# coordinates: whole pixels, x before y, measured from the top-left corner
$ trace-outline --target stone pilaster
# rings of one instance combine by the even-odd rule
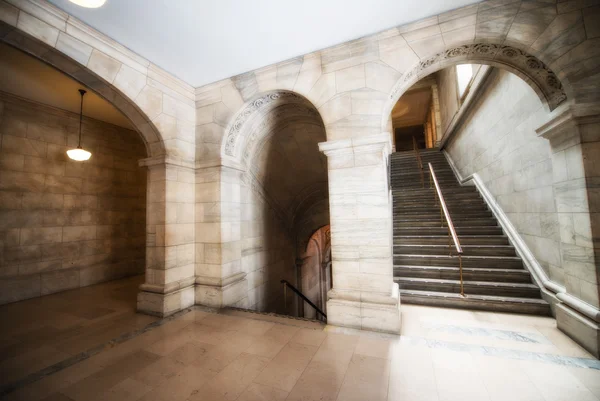
[[[560,248],[562,267],[564,271],[566,292],[557,294],[559,301],[563,301],[556,306],[556,315],[558,327],[567,333],[597,357],[600,355],[600,293],[599,289],[600,257],[600,169],[600,105],[571,105],[558,111],[550,121],[536,131],[539,135],[549,140],[551,146],[554,181],[553,186],[559,220],[561,244]]]
[[[370,330],[398,333],[400,329],[399,295],[398,286],[393,281],[392,244],[392,208],[388,177],[388,157],[391,150],[391,134],[383,133],[376,135],[320,143],[320,150],[326,154],[328,162],[331,232],[331,245],[333,268],[333,288],[328,293],[327,310],[328,324]]]
[[[140,165],[148,167],[147,206],[147,223],[146,270],[145,283],[140,286],[137,305],[139,312],[160,316],[169,315],[194,304],[194,169],[180,162],[170,162],[162,158],[141,160]]]
[[[227,306],[247,307],[247,284],[246,273],[242,271],[241,260],[241,203],[240,188],[242,171],[234,168],[223,166],[202,167],[196,170],[196,268],[196,304],[219,308]]]

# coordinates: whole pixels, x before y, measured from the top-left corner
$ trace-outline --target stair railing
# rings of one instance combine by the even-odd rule
[[[440,215],[442,228],[444,225],[444,217],[446,221],[448,230],[448,246],[451,257],[452,253],[451,239],[452,239],[458,256],[459,264],[460,290],[460,294],[464,297],[463,277],[462,266],[462,254],[463,252],[450,215],[433,168],[432,163],[427,163],[430,171],[430,184],[434,184],[437,196],[440,206]]]
[[[424,183],[424,178],[423,165],[419,150],[417,144],[415,137],[414,136],[412,137],[413,143],[413,148],[417,162],[418,167],[419,169],[422,186],[422,188],[425,188]]]
[[[287,288],[291,289],[294,293],[307,303],[326,319],[328,318],[325,313],[313,303],[303,294],[295,287],[286,280],[282,279],[281,282],[283,286],[284,300],[284,307],[287,313]]]

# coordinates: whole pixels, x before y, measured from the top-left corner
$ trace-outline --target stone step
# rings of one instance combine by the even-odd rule
[[[410,304],[456,308],[497,312],[501,312],[550,316],[550,307],[548,303],[541,299],[509,297],[505,297],[486,295],[479,295],[469,294],[465,297],[460,296],[460,294],[411,290],[400,290],[401,303]]]
[[[439,219],[442,212],[438,206],[437,208],[432,208],[427,211],[416,211],[394,210],[394,216],[403,219],[414,219],[418,220],[421,219],[425,220],[434,219]],[[480,218],[493,217],[492,212],[484,209],[485,210],[455,210],[453,213],[450,209],[450,216],[452,220],[463,218]]]
[[[540,298],[540,290],[536,285],[529,283],[513,283],[497,282],[475,281],[467,281],[463,279],[463,283],[464,293],[468,295],[472,294],[501,296],[525,298]],[[460,280],[452,280],[421,278],[413,278],[395,277],[394,281],[399,284],[400,290],[413,290],[452,293],[460,293]]]
[[[417,228],[405,227],[402,228],[394,227],[394,236],[411,235],[447,235],[447,227],[421,227]],[[454,227],[459,236],[464,235],[502,235],[503,231],[501,227],[497,226],[467,226],[463,227]]]
[[[523,269],[485,268],[463,268],[463,280],[474,281],[508,282],[523,283],[531,283],[531,275],[527,270]],[[458,267],[442,266],[422,266],[400,265],[394,265],[394,277],[401,277],[426,278],[436,279],[455,280],[460,280],[460,270]]]
[[[413,196],[436,196],[435,189],[426,187],[427,188],[423,188],[405,189],[407,188],[400,189],[392,188],[392,195],[400,197]],[[457,186],[446,189],[443,187],[441,187],[442,193],[445,197],[456,194],[456,195],[460,194],[479,195],[475,187],[469,186]]]
[[[439,208],[439,203],[435,198],[427,199],[403,199],[393,198],[394,203],[393,207],[402,208],[425,209]],[[457,200],[450,200],[446,199],[446,206],[450,208],[460,209],[461,210],[466,208],[479,207],[483,207],[488,210],[487,205],[481,197],[473,197]]]
[[[424,219],[419,220],[415,219],[393,218],[394,227],[402,228],[405,227],[439,227],[446,226],[445,220],[442,225],[440,218]],[[491,218],[454,218],[452,219],[454,227],[473,226],[496,226],[497,224],[496,219],[489,217]]]
[[[400,202],[392,206],[395,213],[410,214],[428,213],[435,211],[439,212],[440,208],[437,203],[425,204],[418,202],[408,203],[410,202]],[[449,204],[446,205],[452,216],[462,211],[471,212],[485,212],[489,210],[484,202],[480,201],[478,202],[472,202],[468,204],[464,202]]]
[[[393,248],[394,256],[405,254],[431,255],[454,254],[455,250],[454,242],[449,248],[447,244],[427,244],[423,245],[411,244],[406,244],[394,245]],[[511,245],[461,245],[464,256],[514,256],[516,255],[514,247]]]
[[[472,268],[495,268],[518,269],[523,269],[522,261],[519,257],[511,256],[480,256],[464,255],[462,258],[462,266]],[[455,256],[449,256],[448,254],[436,255],[406,254],[394,255],[393,260],[394,265],[408,265],[431,266],[444,266],[459,267],[459,259]]]
[[[393,241],[394,245],[421,244],[429,244],[433,245],[437,244],[442,245],[447,245],[449,237],[448,235],[406,235],[402,236],[394,235]],[[459,235],[459,238],[461,245],[509,245],[509,241],[507,237],[503,235]]]

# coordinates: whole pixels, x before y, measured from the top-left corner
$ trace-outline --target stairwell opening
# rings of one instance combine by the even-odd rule
[[[470,65],[471,77],[460,76],[456,67],[444,69],[419,81],[402,96],[393,109],[391,117],[394,130],[396,152],[391,155],[390,173],[393,202],[393,226],[394,280],[399,285],[402,303],[517,313],[549,315],[551,311],[540,290],[477,188],[472,185],[461,185],[446,154],[439,149],[447,144],[445,136],[450,132],[457,132],[473,118],[491,118],[491,116],[476,116],[479,98],[476,92],[485,90],[488,97],[502,89],[512,89],[502,85],[509,81],[502,75],[497,87],[493,86],[498,73],[488,66]],[[528,100],[541,108],[541,103],[531,88],[522,82],[530,93],[526,94]],[[458,241],[453,240],[449,226],[453,226]],[[433,176],[438,180],[441,197],[437,192]],[[476,148],[468,151],[484,153],[486,149]],[[447,206],[448,218],[441,207],[442,202]],[[496,149],[498,155],[503,156],[505,151]],[[498,116],[500,120],[515,116]],[[460,262],[457,256],[462,251]],[[461,297],[461,286],[465,295]],[[485,86],[492,81],[492,87]]]

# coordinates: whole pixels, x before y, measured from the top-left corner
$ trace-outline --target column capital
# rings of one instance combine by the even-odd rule
[[[553,148],[562,144],[568,141],[572,144],[576,144],[581,142],[580,126],[586,124],[595,123],[600,122],[600,103],[592,103],[588,104],[571,104],[561,107],[551,114],[550,119],[544,124],[535,130],[538,136],[549,140]]]

